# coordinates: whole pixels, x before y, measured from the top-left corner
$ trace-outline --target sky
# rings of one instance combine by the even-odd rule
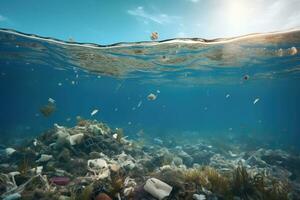
[[[51,0],[46,1],[34,0],[0,0],[0,28],[8,28],[27,33],[36,34],[47,37],[52,37],[64,40],[72,39],[78,42],[86,42],[102,44],[108,44],[120,42],[124,42],[145,41],[150,40],[150,34],[155,31],[159,33],[159,40],[168,39],[178,37],[194,37],[210,39],[225,37],[232,37],[252,33],[277,31],[300,27],[300,0],[150,0],[87,0],[83,1],[77,0]]]

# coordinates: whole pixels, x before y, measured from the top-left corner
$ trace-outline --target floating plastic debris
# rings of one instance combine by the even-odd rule
[[[151,93],[147,96],[147,99],[152,101],[155,100],[156,100],[157,96],[155,94]]]
[[[230,96],[230,94],[226,94],[226,98],[229,98]]]
[[[253,104],[255,104],[261,99],[257,98],[253,101]]]
[[[40,108],[40,112],[44,115],[42,116],[48,117],[55,112],[56,108],[55,104],[54,103],[50,103],[49,101],[49,103]]]
[[[50,97],[49,99],[48,97],[48,102],[54,104],[55,102],[55,100],[54,99]]]
[[[142,101],[139,101],[138,106],[137,104],[138,109],[142,104]]]
[[[152,32],[151,34],[151,38],[150,36],[151,40],[157,40],[159,36],[160,35],[156,32]]]
[[[291,47],[289,50],[289,54],[292,55],[298,54],[297,53],[297,48],[295,47]]]
[[[100,110],[96,109],[91,112],[91,116],[93,116],[98,113],[98,111]]]
[[[283,49],[281,48],[277,50],[277,55],[280,57],[284,56],[283,55]]]

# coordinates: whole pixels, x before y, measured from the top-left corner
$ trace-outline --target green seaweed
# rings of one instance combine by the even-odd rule
[[[76,200],[90,200],[92,198],[93,192],[93,185],[91,184],[87,186],[86,186],[78,196],[76,196]]]

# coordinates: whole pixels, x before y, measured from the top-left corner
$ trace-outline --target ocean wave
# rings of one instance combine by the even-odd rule
[[[246,73],[251,75],[252,80],[266,78],[276,78],[288,75],[286,72],[298,74],[298,70],[292,70],[299,67],[300,30],[296,29],[287,31],[268,33],[260,33],[231,38],[225,38],[209,40],[200,38],[177,38],[160,41],[123,42],[107,45],[102,45],[90,43],[84,43],[70,42],[47,37],[42,37],[37,35],[22,33],[14,30],[4,29],[0,29],[0,62],[5,62],[32,63],[42,65],[47,65],[57,68],[68,69],[76,67],[92,73],[116,77],[127,78],[139,78],[143,77],[143,81],[164,82],[188,82],[204,84],[205,82],[209,84],[222,82],[225,83],[240,82],[243,75]]]

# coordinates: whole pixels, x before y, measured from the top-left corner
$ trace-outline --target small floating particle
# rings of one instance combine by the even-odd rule
[[[114,135],[113,133],[113,138],[116,139],[117,139],[118,135],[116,132]]]
[[[226,98],[229,98],[230,96],[230,94],[226,94]]]
[[[155,94],[151,93],[147,96],[147,99],[152,101],[156,99],[157,97]]]
[[[69,117],[67,118],[66,119],[67,122],[71,121],[71,118]]]
[[[139,101],[138,105],[137,106],[138,109],[142,104],[142,101]]]
[[[283,55],[283,49],[281,47],[279,50],[278,48],[277,55],[280,57],[284,56]]]
[[[2,72],[1,75],[4,76],[7,74],[4,72]]]
[[[160,92],[160,90],[155,91],[159,94]]]
[[[91,112],[91,116],[93,116],[98,113],[98,109],[96,109]]]
[[[59,81],[58,86],[62,86],[62,83],[60,82]]]
[[[246,74],[247,75],[244,75],[243,79],[246,80],[247,80],[251,77],[250,76]]]
[[[55,103],[55,100],[53,98],[49,97],[48,99],[48,103],[49,102],[53,104]]]
[[[208,108],[206,107],[204,107],[204,110],[208,110]]]
[[[71,81],[71,84],[74,85],[75,83],[75,81]]]
[[[291,47],[289,50],[289,54],[292,55],[298,54],[297,53],[297,48],[295,47]]]
[[[253,101],[253,104],[255,104],[261,99],[257,98]]]
[[[76,78],[80,77],[78,76],[80,75],[76,74]]]
[[[150,37],[152,41],[153,40],[157,40],[159,36],[160,35],[156,32],[152,32]]]
[[[133,112],[135,109],[136,111],[136,107],[132,107]]]
[[[131,125],[133,123],[129,121],[128,124],[129,125]]]
[[[228,130],[231,131],[234,129],[230,127]]]
[[[118,111],[118,108],[115,108],[114,111]]]

